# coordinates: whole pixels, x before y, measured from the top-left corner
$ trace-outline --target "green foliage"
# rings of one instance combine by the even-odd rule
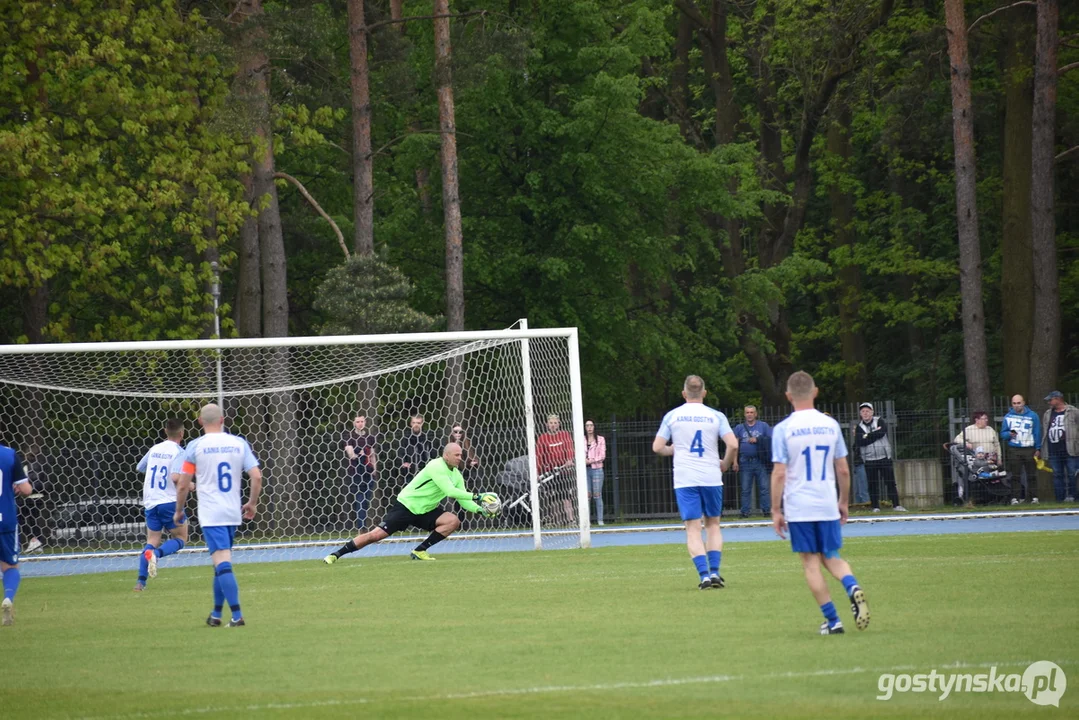
[[[0,25],[0,93],[9,111],[0,116],[0,285],[30,290],[48,288],[48,319],[40,334],[52,340],[108,340],[195,337],[212,324],[205,287],[210,275],[204,252],[224,241],[220,261],[228,267],[234,256],[227,243],[242,221],[244,210],[234,172],[243,155],[235,143],[208,126],[226,94],[225,72],[215,57],[194,51],[194,42],[210,31],[196,13],[182,18],[170,2],[137,7],[127,2],[81,2],[67,3],[26,2],[13,5],[11,18]]]
[[[419,332],[431,330],[438,319],[412,309],[409,305],[412,288],[408,280],[400,271],[374,256],[357,255],[328,271],[316,294],[315,307],[324,313],[327,319],[321,328],[322,335],[335,335]]]

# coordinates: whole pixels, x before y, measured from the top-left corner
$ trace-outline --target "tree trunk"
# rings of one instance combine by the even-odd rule
[[[968,408],[990,410],[990,386],[988,373],[984,310],[982,290],[981,253],[979,241],[976,199],[976,163],[973,132],[973,119],[971,89],[971,73],[967,50],[967,32],[964,14],[963,0],[945,0],[945,10],[951,71],[956,192],[960,282]]]
[[[235,318],[238,334],[245,338],[261,337],[261,307],[262,303],[261,278],[261,262],[257,220],[253,214],[246,218],[240,234],[240,243],[236,309]],[[245,187],[245,199],[249,204],[253,202],[253,179],[250,174],[241,179]]]
[[[1033,258],[1031,240],[1031,168],[1033,88],[1032,71],[1034,16],[1029,7],[1021,6],[1006,13],[1007,28],[1003,53],[1003,75],[1005,86],[1005,111],[1003,141],[1003,221],[1001,249],[1002,347],[1005,392],[1009,395],[1016,393],[1027,394],[1029,384],[1034,315],[1033,298]]]
[[[450,21],[448,17],[434,19],[436,58],[436,72],[441,140],[442,182],[446,252],[446,300],[447,330],[460,331],[464,329],[463,263],[461,215],[459,193],[454,104],[451,66]],[[434,0],[434,15],[449,15],[449,0]]]
[[[1030,361],[1030,401],[1043,407],[1042,397],[1056,385],[1060,351],[1061,315],[1055,232],[1054,203],[1054,159],[1059,7],[1057,0],[1038,0],[1036,54],[1034,76],[1034,106],[1033,110],[1031,203],[1034,288],[1034,325]]]
[[[837,271],[838,285],[837,299],[839,322],[839,337],[844,367],[844,397],[847,402],[858,402],[866,397],[866,362],[864,338],[860,330],[859,320],[861,292],[861,279],[859,266],[851,260],[843,264]],[[843,190],[837,183],[828,188],[834,223],[834,245],[852,254],[855,244],[855,234],[852,228],[854,212],[854,200],[852,194]],[[852,155],[850,137],[851,114],[849,104],[844,102],[838,109],[836,121],[828,126],[827,143],[829,152],[843,159],[845,171]]]
[[[373,162],[371,136],[371,109],[369,87],[367,32],[364,14],[364,0],[348,0],[348,18],[350,42],[350,82],[353,138],[354,230],[354,252],[360,255],[371,255],[374,251],[373,228]]]

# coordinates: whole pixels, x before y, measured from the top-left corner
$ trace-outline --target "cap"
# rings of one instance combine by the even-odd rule
[[[976,453],[980,453],[984,454],[985,451],[983,446],[978,446],[975,451]]]
[[[863,408],[868,408],[872,411],[874,406],[870,403],[868,402],[864,402],[859,405],[859,410]]]
[[[1053,390],[1043,399],[1047,402],[1054,398],[1063,398],[1063,393],[1058,390]]]

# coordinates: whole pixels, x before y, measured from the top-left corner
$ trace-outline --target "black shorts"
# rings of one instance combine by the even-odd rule
[[[439,507],[421,515],[414,514],[406,507],[395,499],[391,503],[390,507],[379,526],[389,536],[410,526],[414,526],[432,532],[436,527],[438,518],[443,514],[444,510]]]

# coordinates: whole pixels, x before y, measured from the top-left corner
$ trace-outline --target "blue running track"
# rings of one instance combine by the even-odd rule
[[[1079,510],[1048,510],[1050,511],[888,516],[854,518],[844,528],[844,539],[868,537],[1079,530]],[[88,555],[75,554],[23,556],[20,568],[24,577],[32,577],[122,571],[135,574],[137,551]],[[592,546],[596,548],[635,545],[680,544],[685,542],[684,527],[675,523],[651,526],[608,526],[592,529]],[[234,550],[234,562],[241,563],[298,560],[318,560],[341,545],[347,537],[331,541],[315,541],[282,547],[264,545],[238,546]],[[466,552],[533,550],[532,536],[515,536],[506,532],[455,537],[439,545],[434,552],[438,555]],[[724,543],[779,541],[768,521],[723,522]],[[407,556],[410,547],[424,536],[401,534],[351,556],[348,561],[379,556]],[[209,561],[204,548],[194,548],[161,560],[160,568],[207,565]],[[544,533],[544,549],[565,549],[577,547],[575,533]]]

